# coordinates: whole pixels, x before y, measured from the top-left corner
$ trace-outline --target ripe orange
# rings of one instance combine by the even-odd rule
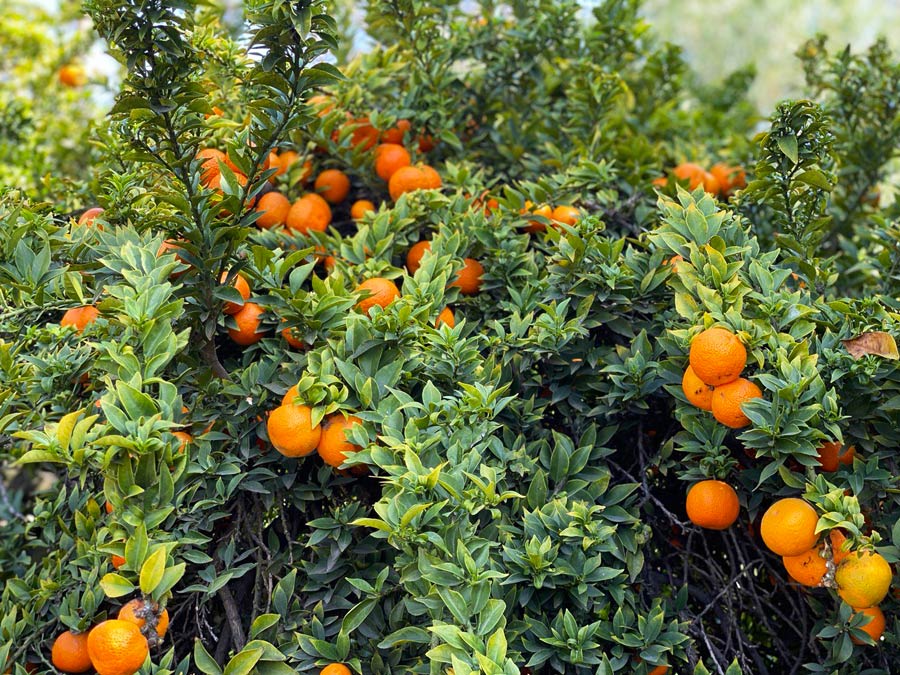
[[[439,314],[435,323],[435,327],[438,328],[443,324],[451,328],[455,327],[455,318],[453,312],[449,307],[445,307]]]
[[[368,116],[350,120],[347,124],[355,126],[350,139],[351,146],[355,149],[370,150],[378,141],[380,134],[371,124]]]
[[[67,87],[76,88],[83,86],[87,80],[83,67],[77,64],[66,64],[61,67],[58,72],[58,78],[60,83]]]
[[[423,240],[413,245],[408,251],[406,259],[406,264],[409,274],[414,274],[419,268],[421,264],[421,260],[425,253],[425,252],[430,251],[430,242]]]
[[[267,431],[270,442],[277,451],[288,457],[304,457],[315,451],[320,439],[322,430],[320,425],[312,426],[311,420],[312,409],[305,405],[286,404],[277,408],[270,413],[267,420]]]
[[[720,186],[718,180],[711,174],[695,163],[682,163],[675,168],[673,172],[677,179],[684,181],[688,181],[688,187],[692,191],[703,184],[705,191],[714,194],[718,194],[720,190]]]
[[[113,554],[111,557],[111,564],[113,568],[117,570],[123,566],[126,562],[126,559],[124,557]]]
[[[319,174],[315,181],[314,186],[317,192],[328,202],[332,204],[337,204],[343,202],[349,194],[350,188],[350,181],[347,175],[342,171],[335,169],[328,169]]]
[[[364,281],[357,286],[357,291],[368,291],[369,295],[358,301],[356,307],[361,311],[368,314],[375,305],[385,308],[396,299],[400,297],[400,292],[396,285],[390,280],[380,277],[376,277]]]
[[[712,404],[711,409],[714,417],[718,422],[735,429],[742,428],[750,424],[750,419],[743,413],[741,406],[749,400],[762,397],[762,392],[756,384],[744,378],[739,378],[733,382],[715,387],[712,396]]]
[[[232,281],[232,285],[237,289],[244,302],[239,303],[228,301],[224,304],[223,311],[226,314],[233,315],[238,313],[242,308],[251,295],[251,289],[245,277],[239,272]],[[220,284],[225,284],[229,273],[225,272],[220,276]]]
[[[178,451],[176,452],[180,453],[184,452],[189,444],[193,441],[193,437],[189,433],[182,431],[173,431],[172,434],[174,436],[180,441]]]
[[[351,218],[354,220],[361,220],[365,214],[376,210],[374,203],[368,200],[357,200],[352,205],[350,211]]]
[[[332,663],[323,668],[318,675],[352,675],[352,674],[349,668],[343,664],[337,663]]]
[[[709,411],[712,409],[712,398],[714,387],[706,384],[696,376],[690,364],[686,369],[682,381],[682,388],[685,395],[689,402],[698,408]]]
[[[204,148],[198,152],[196,158],[202,161],[200,167],[200,183],[206,187],[210,187],[214,180],[217,180],[221,170],[219,164],[226,161],[226,155],[219,150],[212,148]]]
[[[563,223],[570,226],[575,224],[581,217],[579,210],[571,206],[561,205],[553,209],[551,216],[552,220]]]
[[[722,163],[717,163],[710,168],[709,173],[716,179],[719,184],[720,195],[726,196],[734,190],[743,189],[746,185],[746,174],[741,167],[732,166]]]
[[[482,265],[476,260],[471,258],[464,258],[464,266],[459,272],[455,280],[449,285],[458,287],[463,294],[468,295],[476,294],[481,288],[484,269]]]
[[[142,629],[149,620],[156,620],[155,632],[158,638],[163,638],[169,625],[169,616],[168,611],[164,608],[157,613],[154,609],[152,604],[140,599],[133,599],[121,607],[117,617],[120,620],[129,622]]]
[[[257,203],[256,210],[261,213],[256,222],[257,227],[264,229],[268,229],[272,227],[285,224],[287,220],[291,207],[290,201],[281,193],[276,191],[272,191],[262,196]]]
[[[841,443],[837,442],[827,442],[818,448],[818,461],[823,470],[829,472],[837,471],[840,465],[852,465],[856,452],[855,446],[850,446],[844,450]]]
[[[797,555],[781,557],[789,576],[802,585],[810,587],[817,587],[821,585],[822,580],[827,572],[827,564],[825,558],[821,557],[822,546],[818,546]]]
[[[833,529],[829,531],[829,536],[832,552],[832,558],[835,565],[839,564],[849,555],[849,551],[843,550],[843,545],[846,541],[846,537],[842,531],[838,529]]]
[[[248,346],[256,343],[263,339],[264,333],[258,332],[261,323],[260,317],[264,312],[263,308],[256,303],[247,301],[237,314],[233,315],[238,327],[237,329],[228,328],[228,333],[232,340],[236,343],[243,346]]]
[[[395,126],[387,130],[382,133],[382,142],[385,143],[402,144],[406,133],[411,129],[410,121],[403,119],[397,121]]]
[[[80,226],[88,226],[92,225],[97,217],[101,215],[105,210],[101,207],[92,207],[83,212],[77,221]],[[99,230],[103,228],[98,225]]]
[[[283,337],[290,347],[297,349],[305,349],[306,346],[302,339],[295,336],[293,332],[295,330],[291,327],[286,327],[281,332]],[[282,320],[283,323],[286,320]]]
[[[108,514],[112,513],[114,509],[114,508],[111,503],[109,501],[105,502],[105,509]],[[99,403],[99,401],[96,402]]]
[[[91,304],[86,306],[78,307],[67,310],[60,321],[60,325],[64,327],[69,326],[74,326],[76,330],[79,334],[90,324],[94,322],[99,316],[99,310]]]
[[[425,153],[430,152],[436,146],[436,142],[434,138],[431,134],[420,134],[418,137],[418,148],[420,152]]]
[[[375,159],[374,166],[376,174],[384,181],[389,181],[392,175],[401,168],[410,166],[412,160],[408,151],[401,144],[387,143],[382,143],[375,148]]]
[[[533,203],[526,200],[525,207],[520,213],[524,215],[529,213],[534,215],[541,216],[548,219],[552,219],[553,215],[553,208],[549,205],[545,204],[533,209]],[[546,224],[537,220],[530,220],[528,225],[524,230],[529,233],[538,233],[546,230]]]
[[[877,643],[880,639],[886,626],[886,620],[882,610],[876,606],[875,607],[865,608],[854,612],[853,616],[863,614],[872,618],[868,623],[858,628],[866,633]],[[862,640],[852,637],[850,638],[854,643],[860,645],[865,643]]]
[[[214,190],[221,195],[225,195],[222,186],[222,173],[216,173],[210,180],[207,186],[210,189]],[[234,172],[236,182],[241,188],[246,187],[248,180],[244,174],[239,172]],[[256,198],[246,201],[247,206],[252,208],[256,201]],[[225,209],[223,209],[224,214],[229,212]]]
[[[88,671],[93,667],[87,649],[88,633],[74,633],[67,629],[55,639],[51,649],[51,662],[59,670],[70,673],[83,673]]]
[[[835,579],[838,595],[854,609],[863,609],[875,606],[881,602],[887,594],[892,580],[892,568],[880,554],[874,552],[857,550],[849,553],[838,566],[835,573]]]
[[[298,231],[303,234],[313,231],[321,232],[325,231],[332,220],[332,213],[329,205],[323,197],[315,193],[308,193],[296,201],[290,208],[286,222],[288,228]]]
[[[689,519],[695,524],[706,529],[721,530],[729,528],[737,519],[740,507],[738,497],[734,489],[726,483],[718,480],[704,480],[693,485],[688,491],[686,501],[686,509]]]
[[[658,665],[650,671],[647,675],[666,675],[669,670],[669,665]]]
[[[350,442],[344,433],[356,424],[361,424],[362,420],[353,415],[345,416],[339,413],[330,415],[323,420],[321,436],[317,446],[318,453],[325,463],[333,467],[339,467],[346,459],[348,453],[356,452],[361,448]]]
[[[403,194],[418,190],[439,189],[442,185],[441,177],[435,169],[427,165],[420,165],[416,166],[405,166],[395,171],[388,182],[388,189],[391,197],[395,202]]]
[[[798,556],[810,550],[816,545],[817,535],[815,531],[819,516],[811,504],[802,499],[796,498],[783,498],[772,504],[764,514],[760,527],[760,533],[765,544],[773,553],[782,556]]]
[[[93,628],[88,635],[87,649],[94,668],[99,675],[132,675],[140,669],[149,653],[148,643],[135,624],[117,619],[104,621]]]
[[[277,162],[272,162],[272,167],[277,169],[275,176],[277,177],[285,174],[289,169],[299,158],[298,153],[292,150],[286,150],[277,154]]]
[[[287,391],[283,397],[280,405],[287,405],[295,403],[295,399],[299,394],[297,385],[292,385]]]
[[[705,383],[714,386],[726,384],[735,380],[739,377],[746,364],[747,354],[744,345],[734,333],[722,328],[714,327],[703,331],[695,336],[691,342],[689,360],[694,373]]]

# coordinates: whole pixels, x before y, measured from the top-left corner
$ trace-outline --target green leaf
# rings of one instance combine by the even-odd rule
[[[229,661],[224,670],[224,675],[248,675],[255,667],[263,653],[263,650],[259,648],[243,650],[237,654]]]
[[[222,675],[222,672],[218,665],[205,648],[199,639],[195,639],[193,654],[194,663],[198,670],[207,675]]]
[[[134,585],[125,577],[116,573],[107,573],[100,581],[100,585],[107,597],[112,598],[118,598],[129,594],[134,591]]]
[[[776,142],[782,153],[796,165],[799,161],[798,146],[797,136],[789,135],[776,138]]]
[[[142,566],[140,572],[140,589],[146,595],[151,595],[163,579],[166,569],[167,549],[163,546],[159,546],[145,561]]]
[[[362,601],[349,610],[345,615],[341,625],[341,632],[348,635],[361,625],[372,611],[377,605],[377,599],[371,598]]]

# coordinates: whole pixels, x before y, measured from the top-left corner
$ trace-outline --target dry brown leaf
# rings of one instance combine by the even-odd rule
[[[900,359],[900,353],[894,338],[889,333],[878,331],[862,334],[850,340],[841,340],[852,357],[857,360],[866,355],[874,355],[889,359],[895,360]]]

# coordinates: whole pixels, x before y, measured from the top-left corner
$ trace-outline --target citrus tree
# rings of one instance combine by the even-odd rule
[[[900,558],[896,467],[900,378],[895,338],[900,300],[900,226],[879,192],[898,149],[900,66],[883,42],[864,53],[830,52],[823,37],[799,50],[809,94],[762,117],[745,99],[753,71],[739,71],[716,86],[699,86],[676,47],[658,41],[641,19],[639,0],[606,0],[585,20],[576,2],[536,0],[508,3],[369,2],[364,9],[315,1],[249,0],[239,8],[187,0],[87,0],[82,9],[123,73],[112,109],[97,114],[74,52],[61,59],[54,44],[33,45],[34,73],[2,60],[4,112],[22,108],[43,81],[50,93],[32,108],[28,127],[3,113],[3,172],[11,177],[0,195],[0,457],[3,461],[0,659],[11,672],[183,673],[468,674],[889,672],[898,659],[893,567]],[[361,19],[377,48],[355,56],[346,43]]]

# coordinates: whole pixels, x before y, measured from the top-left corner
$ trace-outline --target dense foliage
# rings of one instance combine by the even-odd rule
[[[821,530],[841,529],[856,550],[875,548],[892,564],[900,561],[900,490],[895,449],[900,441],[900,372],[894,340],[900,320],[900,234],[896,204],[880,204],[879,187],[898,151],[900,64],[882,41],[864,53],[830,52],[821,37],[800,49],[809,98],[782,102],[764,118],[746,101],[753,71],[740,70],[717,86],[698,87],[678,49],[657,40],[641,19],[638,0],[605,0],[585,23],[576,3],[558,0],[464,3],[373,0],[365,6],[366,31],[380,47],[346,62],[350,14],[319,1],[247,0],[237,18],[218,4],[182,0],[86,0],[83,10],[124,71],[110,114],[96,115],[89,82],[67,85],[59,74],[92,44],[86,27],[59,41],[30,41],[37,25],[8,13],[0,21],[0,201],[0,520],[0,662],[15,673],[52,671],[49,646],[62,630],[85,631],[140,595],[166,607],[172,622],[141,673],[310,673],[337,661],[360,673],[558,673],[741,672],[889,673],[899,658],[895,587],[881,605],[889,624],[877,647],[859,628],[866,622],[835,594],[832,572],[821,589],[797,586],[758,537],[759,518],[776,497],[803,496],[816,507]],[[727,327],[747,346],[747,376],[764,394],[743,406],[750,425],[734,431],[687,402],[681,384],[692,337],[712,325]],[[273,450],[267,420],[292,386],[316,423],[338,412],[358,417],[347,438],[360,448],[337,470],[315,455],[294,459]],[[305,181],[331,168],[348,174],[352,198],[336,202],[328,231],[258,227],[257,201],[274,186],[293,202],[314,188]],[[391,197],[369,146],[384,131],[400,137],[414,160],[437,168],[444,186]],[[721,533],[696,527],[684,517],[687,488],[704,478],[720,478],[736,488],[742,508],[737,523]],[[669,170],[685,161],[745,166],[747,187],[721,196],[690,189]],[[241,274],[263,313],[259,341],[236,344],[239,322],[222,308],[245,301],[232,283]],[[358,312],[361,280],[391,278],[403,294],[385,307]],[[856,446],[853,461],[825,472],[817,450],[828,440]],[[452,285],[469,258],[484,267],[479,290],[471,295]],[[100,316],[81,330],[59,324],[65,310],[95,304]],[[581,216],[566,224],[530,213],[541,204],[573,205]],[[432,243],[414,274],[406,268],[407,251],[422,239]],[[203,151],[228,152],[211,186]],[[300,158],[283,173],[267,161],[291,150]],[[377,209],[351,218],[350,204],[369,199]],[[93,224],[76,220],[95,205],[105,209]],[[434,324],[449,304],[456,326]]]

